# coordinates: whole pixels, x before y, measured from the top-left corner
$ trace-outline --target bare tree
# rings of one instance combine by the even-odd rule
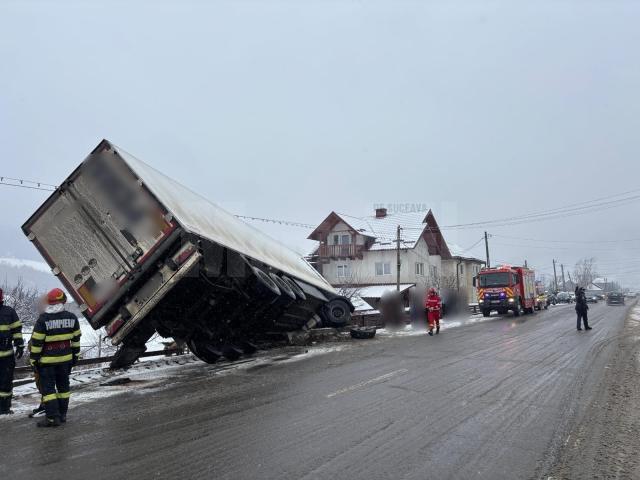
[[[4,293],[4,301],[6,305],[14,308],[24,326],[30,326],[34,325],[38,317],[38,305],[42,294],[35,288],[25,286],[22,279],[18,279],[17,283],[10,286],[5,282],[1,287]]]
[[[576,284],[583,287],[586,287],[593,282],[594,279],[598,276],[596,270],[595,258],[591,257],[582,259],[576,263],[573,272],[573,278]]]

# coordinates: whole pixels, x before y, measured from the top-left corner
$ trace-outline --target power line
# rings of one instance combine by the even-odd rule
[[[612,243],[625,242],[640,242],[640,238],[627,239],[607,240],[565,240],[543,239],[537,239],[520,237],[503,235],[493,234],[493,236],[503,238],[519,240],[538,242],[547,243],[566,243],[577,244],[575,243],[588,244]]]
[[[309,229],[314,229],[317,227],[312,225],[303,223],[284,220],[256,217],[241,215],[233,215],[237,218],[248,220],[259,221],[267,223],[271,223],[299,227]]]

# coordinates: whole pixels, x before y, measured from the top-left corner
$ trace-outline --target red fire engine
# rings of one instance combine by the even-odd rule
[[[516,317],[524,313],[533,313],[536,303],[535,272],[529,268],[506,265],[493,268],[483,268],[474,279],[474,286],[476,286],[479,306],[484,316],[488,317],[493,310],[501,314],[507,313],[511,309]]]

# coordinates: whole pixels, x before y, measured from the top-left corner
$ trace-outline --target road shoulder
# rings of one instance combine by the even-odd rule
[[[640,449],[640,308],[636,305],[629,310],[622,334],[618,340],[618,347],[609,364],[603,381],[584,413],[581,420],[570,433],[548,478],[553,479],[568,479],[589,478],[634,479],[640,478],[640,458],[637,453]]]

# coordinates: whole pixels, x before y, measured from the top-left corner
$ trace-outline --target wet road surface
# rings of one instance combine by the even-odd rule
[[[590,307],[592,332],[576,332],[574,306],[561,306],[515,319],[510,315],[444,331],[438,336],[394,336],[346,344],[342,350],[295,361],[260,364],[218,376],[211,365],[186,366],[184,374],[169,379],[165,387],[151,391],[144,388],[79,405],[71,410],[67,426],[41,431],[22,418],[3,422],[1,440],[2,464],[13,478],[205,478],[228,479],[447,479],[491,479],[540,478],[548,471],[576,416],[601,381],[624,322],[628,307],[609,307],[601,303]]]

